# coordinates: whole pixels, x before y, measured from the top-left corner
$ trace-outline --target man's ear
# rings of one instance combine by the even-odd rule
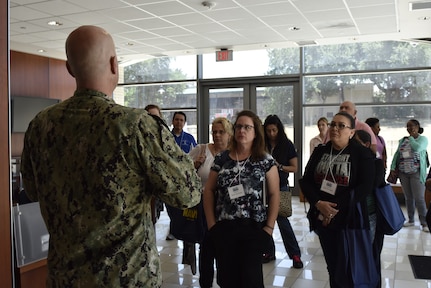
[[[66,60],[66,66],[67,70],[71,76],[75,78],[75,77],[72,71],[68,62]]]
[[[117,58],[116,56],[112,56],[110,59],[110,66],[112,74],[117,75],[118,73],[118,65]]]

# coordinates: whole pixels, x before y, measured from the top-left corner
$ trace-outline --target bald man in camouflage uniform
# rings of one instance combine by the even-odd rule
[[[71,33],[66,42],[67,67],[71,75],[76,79],[77,89],[72,97],[39,113],[31,122],[25,136],[22,158],[22,172],[25,190],[30,198],[40,202],[41,211],[50,235],[47,287],[161,287],[160,261],[156,247],[154,229],[151,219],[150,203],[152,195],[171,205],[182,208],[195,206],[200,200],[201,185],[192,161],[175,142],[171,132],[158,117],[149,116],[144,110],[124,107],[116,104],[110,99],[118,81],[118,67],[113,40],[107,32],[96,26],[81,26]]]

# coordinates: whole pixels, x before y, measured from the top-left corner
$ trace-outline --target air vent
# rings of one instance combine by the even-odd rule
[[[427,1],[429,2],[411,2],[409,3],[410,9],[410,11],[414,11],[427,9],[431,9],[431,1]]]
[[[303,41],[299,41],[295,42],[298,46],[302,46],[317,45],[318,43],[316,41],[312,40],[305,40]]]

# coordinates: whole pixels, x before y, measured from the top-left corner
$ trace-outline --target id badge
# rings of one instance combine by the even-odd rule
[[[321,191],[323,191],[329,194],[334,195],[335,195],[336,190],[337,186],[337,184],[326,180],[323,180],[321,187]]]
[[[409,151],[406,151],[402,152],[402,157],[405,158],[411,158]]]
[[[245,196],[245,194],[244,189],[242,184],[231,187],[228,187],[228,191],[230,199],[232,200],[240,197]]]

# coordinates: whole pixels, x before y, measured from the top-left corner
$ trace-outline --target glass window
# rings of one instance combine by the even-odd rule
[[[239,77],[273,75],[294,74],[299,74],[299,48],[285,48],[281,49],[273,49],[244,51],[233,51],[233,61],[216,62],[216,57],[215,53],[205,54],[203,56],[203,78],[206,79],[218,78]]]
[[[139,108],[143,108],[149,104],[156,104],[162,109],[168,109],[176,107],[181,108],[181,107],[185,108],[196,107],[196,81],[191,81],[189,82],[184,82],[176,83],[172,82],[168,83],[133,85],[118,86],[113,94],[116,95],[116,102],[125,106]]]
[[[431,89],[429,84],[431,81],[431,71],[406,71],[404,72],[381,73],[367,74],[335,75],[327,76],[312,76],[304,78],[304,95],[306,104],[338,104],[344,101],[351,101],[357,103],[407,103],[425,101],[431,101]]]
[[[123,65],[124,72],[119,82],[120,84],[129,83],[143,83],[165,81],[192,80],[196,79],[196,72],[197,66],[196,55],[191,55],[189,56],[167,57],[153,58],[129,65],[125,66]]]
[[[396,41],[384,41],[382,42],[373,42],[331,45],[308,46],[304,48],[305,73],[312,73],[333,72],[346,71],[359,71],[383,69],[394,69],[420,67],[429,67],[431,63],[431,45],[414,42]]]

